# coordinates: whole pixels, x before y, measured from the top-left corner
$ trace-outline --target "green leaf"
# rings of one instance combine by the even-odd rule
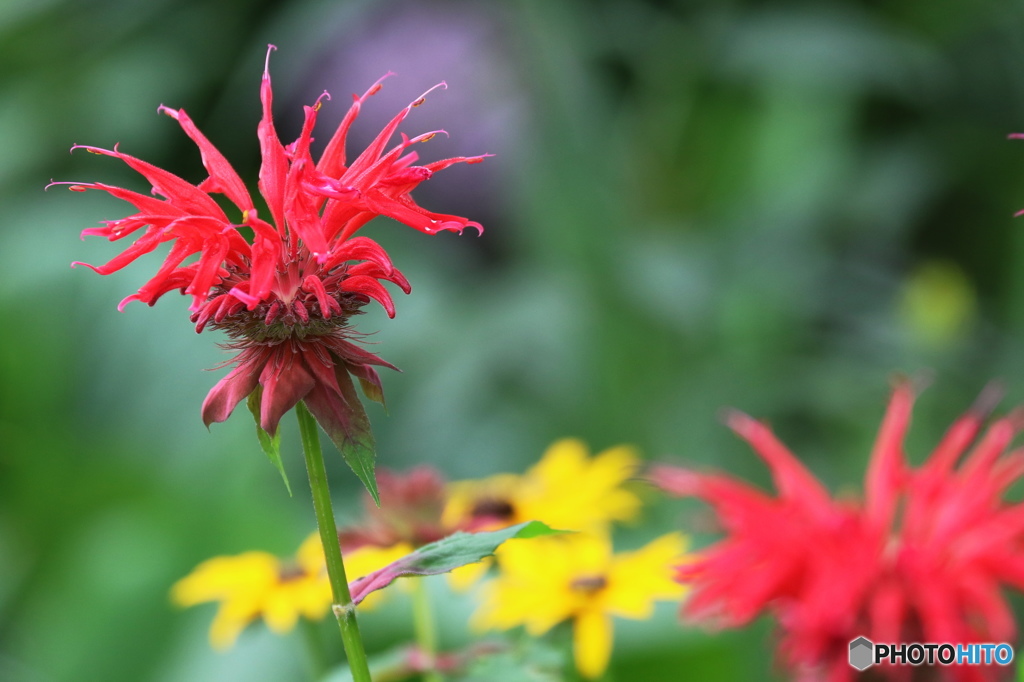
[[[467,657],[467,664],[462,674],[456,674],[447,678],[459,682],[561,682],[575,677],[566,677],[563,673],[566,667],[566,649],[551,645],[550,638],[525,637],[515,646],[495,646],[489,651],[483,650],[480,655]]]
[[[350,423],[346,432],[339,435],[336,428],[327,432],[347,463],[369,492],[378,507],[381,505],[374,472],[376,454],[375,442],[368,417],[347,371],[343,369],[336,373],[341,393],[349,408]]]
[[[249,396],[247,405],[255,420],[257,436],[263,450],[280,474],[290,497],[293,495],[287,475],[283,466],[280,450],[280,431],[273,436],[261,428],[260,404],[262,392],[262,386],[258,386]]]
[[[383,392],[380,386],[363,378],[359,378],[359,381],[364,394],[367,398],[380,404],[387,412],[387,408]]]
[[[358,604],[369,594],[386,586],[399,577],[435,575],[449,572],[462,566],[478,562],[493,553],[504,542],[511,539],[525,539],[565,532],[553,529],[538,521],[530,521],[494,531],[471,533],[459,532],[419,548],[414,552],[350,584],[353,601]]]

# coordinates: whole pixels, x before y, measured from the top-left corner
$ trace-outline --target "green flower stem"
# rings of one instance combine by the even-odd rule
[[[303,402],[299,402],[296,409],[314,507],[333,595],[333,610],[339,623],[342,640],[354,682],[372,682],[368,666],[365,650],[357,624],[355,606],[352,602],[340,548],[324,462],[319,440],[318,424],[308,410]]]
[[[414,631],[417,645],[426,660],[427,668],[423,676],[424,682],[442,682],[442,678],[439,672],[434,668],[436,664],[437,642],[436,622],[433,616],[429,594],[423,577],[410,578],[412,589]]]

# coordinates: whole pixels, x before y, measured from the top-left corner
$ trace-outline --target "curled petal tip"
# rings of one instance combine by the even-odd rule
[[[271,52],[277,50],[276,46],[272,44],[268,44],[268,48],[266,53],[265,60],[264,79],[269,78],[269,61]]]
[[[692,495],[696,489],[699,481],[699,476],[687,469],[665,464],[654,464],[641,478],[649,482],[667,493],[678,496],[685,496]]]
[[[1016,139],[1024,139],[1024,133],[1012,133],[1007,136],[1007,139],[1015,140]]]
[[[413,101],[408,107],[413,108],[420,106],[425,102],[426,96],[438,88],[447,89],[447,85],[443,80],[423,93],[420,97]]]
[[[410,140],[408,137],[403,134],[403,146],[407,146],[412,144],[430,141],[432,139],[438,134],[442,134],[446,137],[450,137],[449,133],[443,129],[438,129],[420,135]]]
[[[113,146],[113,150],[108,150],[90,145],[74,144],[69,151],[73,152],[78,149],[83,149],[90,153],[101,155],[116,155],[120,153],[118,149],[119,142]]]
[[[123,312],[128,303],[132,302],[134,300],[142,300],[138,294],[133,294],[126,297],[118,304],[117,308],[118,312]]]
[[[728,407],[722,408],[719,412],[719,417],[720,421],[735,432],[740,433],[750,428],[751,425],[759,423],[754,418],[735,408]]]
[[[315,111],[319,111],[322,105],[323,100],[331,101],[331,96],[327,90],[324,90],[314,103],[311,108]]]
[[[920,370],[911,375],[901,373],[897,373],[892,376],[890,380],[890,384],[893,391],[907,391],[914,395],[918,395],[934,382],[934,372],[927,370]]]
[[[1005,387],[1001,381],[996,380],[987,384],[969,409],[969,414],[979,419],[983,419],[989,416],[1005,395]]]

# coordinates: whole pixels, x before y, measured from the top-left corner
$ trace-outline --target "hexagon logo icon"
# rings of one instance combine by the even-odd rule
[[[850,642],[849,647],[849,664],[858,671],[862,671],[873,665],[873,642],[862,636]]]

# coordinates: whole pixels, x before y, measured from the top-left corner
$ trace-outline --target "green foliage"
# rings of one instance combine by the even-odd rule
[[[380,501],[374,470],[376,456],[375,441],[369,419],[355,389],[350,375],[345,371],[337,372],[339,386],[349,410],[350,425],[346,431],[338,432],[332,429],[327,432],[332,441],[338,449],[345,461],[363,484],[379,507]]]
[[[466,665],[463,673],[452,677],[458,682],[561,682],[566,679],[564,671],[572,668],[572,663],[566,660],[567,648],[555,648],[544,638],[520,638],[509,646],[498,646],[493,652],[475,657]]]
[[[402,558],[352,583],[351,587],[353,600],[357,605],[369,594],[388,585],[399,577],[439,575],[469,564],[476,563],[489,556],[503,543],[511,539],[527,539],[564,532],[549,527],[538,521],[529,521],[498,530],[473,533],[459,532],[423,546]]]
[[[281,436],[280,430],[272,436],[261,428],[260,403],[262,391],[262,386],[258,386],[247,398],[247,406],[254,418],[257,436],[262,449],[280,474],[290,497],[292,492],[288,478],[282,462],[280,446]]]

